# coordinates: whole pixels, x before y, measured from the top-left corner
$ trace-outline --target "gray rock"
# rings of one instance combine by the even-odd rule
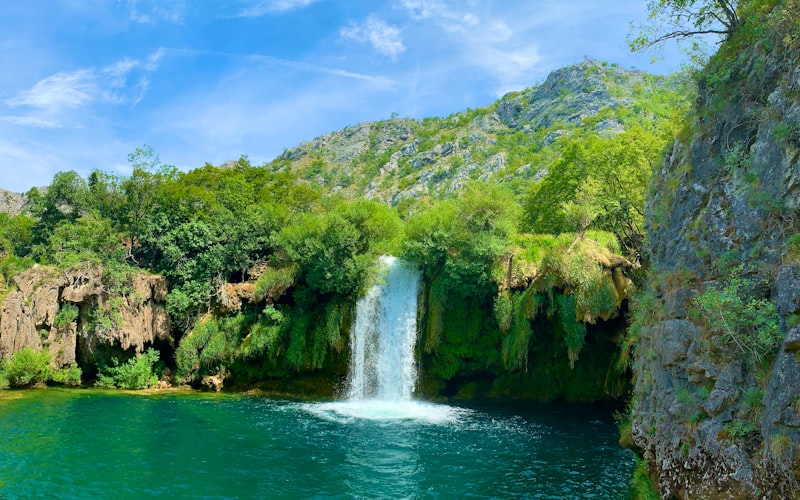
[[[784,265],[780,267],[776,276],[773,288],[772,299],[781,315],[785,317],[797,313],[800,309],[800,273],[796,266]]]

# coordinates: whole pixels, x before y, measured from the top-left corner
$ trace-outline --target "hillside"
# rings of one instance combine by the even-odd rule
[[[409,198],[434,198],[460,191],[469,180],[503,182],[518,193],[525,192],[530,181],[542,179],[567,139],[593,135],[609,137],[637,125],[649,131],[657,131],[685,102],[685,82],[680,76],[662,77],[591,60],[554,71],[540,84],[520,92],[510,93],[487,107],[456,113],[447,117],[418,120],[402,118],[363,123],[327,134],[288,150],[268,166],[274,170],[290,170],[319,185],[329,192],[384,201],[396,206]]]

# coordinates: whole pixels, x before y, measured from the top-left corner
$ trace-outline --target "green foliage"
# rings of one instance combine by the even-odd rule
[[[784,252],[784,258],[788,263],[793,264],[800,264],[800,233],[795,233],[790,236],[786,241],[786,248]]]
[[[644,200],[651,173],[672,135],[665,133],[669,126],[665,123],[662,130],[649,131],[637,125],[613,137],[586,134],[561,140],[560,153],[548,169],[549,173],[540,181],[531,185],[525,201],[524,229],[531,232],[556,234],[573,231],[582,232],[591,227],[614,233],[625,246],[628,254],[638,256],[644,232]]]
[[[294,267],[290,267],[278,268],[268,267],[255,282],[254,295],[257,301],[261,301],[272,295],[279,297],[282,293],[293,285],[295,281],[295,275],[297,271]]]
[[[51,376],[51,381],[64,385],[76,386],[81,384],[82,370],[73,362],[70,366],[56,370],[54,370]]]
[[[295,222],[284,227],[276,237],[277,245],[284,260],[295,265],[297,269],[297,281],[305,284],[312,290],[322,295],[331,294],[349,296],[361,292],[365,287],[369,273],[377,256],[385,251],[395,248],[397,239],[402,236],[401,222],[395,212],[385,205],[370,201],[363,200],[354,202],[337,204],[328,212],[322,215],[312,214],[300,218]]]
[[[10,386],[15,387],[21,387],[44,383],[50,381],[65,385],[80,385],[82,372],[80,368],[74,363],[68,367],[57,369],[51,368],[51,354],[45,349],[36,351],[29,347],[25,347],[0,363],[0,389]]]
[[[738,14],[738,0],[651,0],[647,3],[649,24],[642,24],[635,27],[635,31],[629,35],[629,43],[632,50],[641,50],[656,46],[660,47],[668,40],[689,38],[706,34],[715,34],[729,37],[732,33],[741,23]]]
[[[15,353],[11,357],[4,360],[0,369],[4,378],[8,380],[9,385],[16,387],[26,386],[45,382],[49,379],[51,374],[50,363],[51,359],[50,355],[46,350],[36,351],[29,347],[25,347]]]
[[[268,304],[261,314],[239,314],[216,317],[212,315],[205,315],[196,322],[191,331],[182,338],[176,351],[175,356],[178,377],[185,382],[197,381],[203,376],[230,372],[239,363],[259,360],[272,367],[279,365],[284,361],[281,356],[285,354],[285,335],[290,319],[285,313]]]
[[[511,326],[513,310],[513,301],[510,293],[506,292],[502,292],[495,298],[494,307],[493,307],[495,316],[497,320],[500,331],[504,333],[508,332]]]
[[[520,293],[513,293],[513,313],[508,333],[503,337],[501,349],[504,367],[509,370],[527,370],[530,344],[534,334],[531,323],[535,318],[539,309],[539,302],[535,289],[530,288]]]
[[[550,273],[566,286],[572,290],[576,304],[578,317],[583,321],[594,322],[598,318],[608,319],[616,313],[620,303],[620,298],[610,273],[604,270],[600,261],[609,257],[613,253],[609,248],[619,248],[613,238],[598,232],[591,232],[584,236],[576,236],[567,233],[558,237],[542,261],[542,266],[546,272]]]
[[[782,339],[777,311],[775,305],[767,299],[748,297],[748,292],[754,288],[753,280],[743,276],[743,267],[739,266],[719,283],[717,287],[709,287],[695,299],[696,311],[710,332],[720,338],[724,344],[731,346],[737,351],[745,356],[754,364],[759,364],[766,358],[774,355]]]
[[[96,383],[97,387],[137,390],[153,387],[158,382],[158,376],[154,373],[154,368],[159,359],[159,352],[151,348],[143,353],[138,353],[133,357],[124,363],[119,363],[116,358],[112,358],[112,366],[101,366]]]
[[[556,295],[556,301],[558,305],[558,312],[565,345],[567,347],[570,366],[573,369],[579,355],[585,344],[586,326],[584,323],[579,323],[576,319],[576,308],[577,302],[574,295],[560,295]]]
[[[403,254],[405,258],[420,263],[426,276],[440,276],[447,288],[462,295],[482,294],[494,287],[492,269],[497,259],[508,251],[508,243],[514,233],[514,224],[519,208],[510,192],[496,186],[472,185],[457,199],[435,203],[408,220]]]
[[[752,422],[735,420],[724,424],[720,437],[729,439],[733,441],[741,441],[748,438],[757,432],[757,428]]]
[[[25,257],[30,254],[34,237],[33,228],[35,224],[35,220],[27,215],[20,214],[10,218],[7,213],[0,213],[0,256],[4,255],[11,256]]]
[[[53,320],[53,326],[57,328],[66,328],[78,318],[79,313],[78,309],[74,304],[67,303],[63,304]]]

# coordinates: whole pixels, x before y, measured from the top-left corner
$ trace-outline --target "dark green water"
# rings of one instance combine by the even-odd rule
[[[98,391],[48,389],[0,394],[0,498],[444,498],[624,498],[633,464],[631,453],[619,447],[610,411],[595,407],[556,405],[524,405],[494,404],[464,408],[418,405],[410,415],[375,416],[360,419],[338,407],[246,396],[187,394],[130,395]]]

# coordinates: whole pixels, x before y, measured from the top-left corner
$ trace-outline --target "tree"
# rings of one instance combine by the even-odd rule
[[[633,26],[634,31],[629,38],[629,44],[632,50],[637,51],[644,50],[655,47],[662,47],[667,40],[692,38],[698,35],[719,35],[726,39],[741,25],[741,20],[737,12],[739,0],[649,0],[648,5],[648,23]]]

